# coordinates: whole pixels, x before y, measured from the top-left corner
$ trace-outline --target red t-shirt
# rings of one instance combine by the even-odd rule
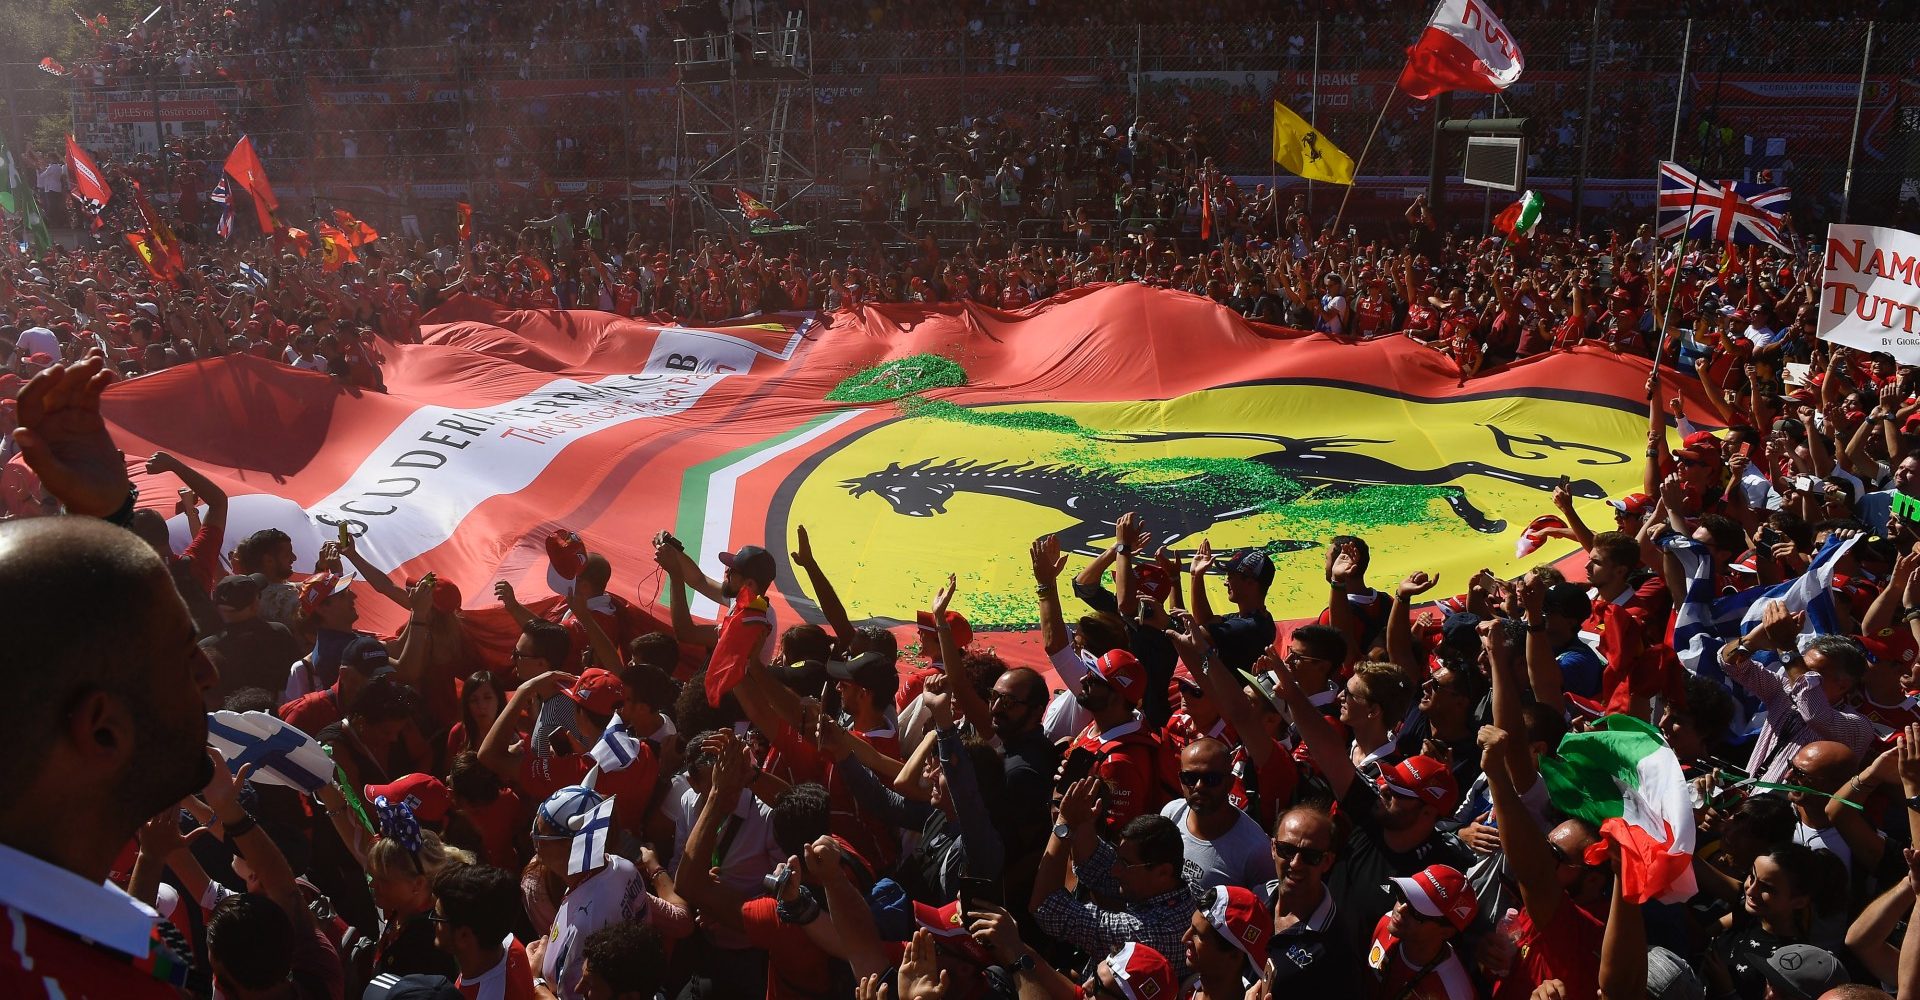
[[[802,927],[784,923],[776,915],[776,901],[769,897],[761,897],[742,904],[740,915],[743,930],[750,946],[767,951],[767,1000],[813,1000],[831,991],[831,959],[825,952],[814,946]]]
[[[1299,769],[1292,755],[1284,745],[1270,737],[1255,736],[1271,743],[1272,748],[1266,764],[1255,769],[1255,809],[1249,814],[1266,830],[1272,830],[1279,807],[1292,803],[1299,781]],[[1246,812],[1249,800],[1246,788],[1245,774],[1252,765],[1251,758],[1244,745],[1234,748],[1232,760],[1233,783],[1229,794],[1229,803]]]
[[[1171,797],[1164,788],[1159,771],[1159,741],[1157,735],[1140,729],[1136,720],[1115,728],[1127,731],[1115,738],[1103,739],[1091,723],[1074,742],[1073,748],[1085,747],[1100,755],[1093,774],[1105,782],[1107,788],[1104,833],[1116,838],[1120,829],[1134,817],[1156,811]]]
[[[1547,925],[1537,927],[1526,910],[1520,910],[1514,925],[1518,943],[1518,954],[1514,969],[1499,985],[1495,993],[1496,1000],[1527,1000],[1542,981],[1557,979],[1565,983],[1569,997],[1591,997],[1597,995],[1604,921],[1575,904],[1571,899],[1564,899]]]
[[[594,789],[602,795],[618,796],[614,811],[614,825],[641,835],[643,822],[658,776],[658,763],[650,744],[641,740],[634,762],[623,770],[600,774]],[[537,803],[561,788],[579,784],[594,763],[593,758],[587,753],[541,757],[529,751],[523,757],[519,786]]]
[[[492,969],[469,982],[463,975],[455,985],[465,1000],[533,1000],[537,995],[534,988],[532,969],[523,945],[509,934],[501,962]]]
[[[519,797],[513,790],[503,788],[495,801],[485,805],[458,805],[455,810],[472,824],[481,837],[482,862],[511,871],[520,868],[514,837],[527,821],[527,814]]]
[[[1405,957],[1400,943],[1388,930],[1392,917],[1390,913],[1380,917],[1373,933],[1365,971],[1363,996],[1370,1000],[1476,1000],[1478,993],[1462,962],[1449,945],[1443,958],[1421,974],[1421,967],[1411,964]],[[1583,995],[1570,992],[1570,997]]]
[[[7,947],[0,948],[0,995],[15,1000],[177,1000],[182,994],[161,977],[163,973],[150,954],[137,963],[107,948],[95,946],[64,930],[7,907],[0,907],[0,924],[10,928]],[[185,966],[178,967],[184,981]]]
[[[224,527],[220,525],[203,525],[178,558],[183,560],[190,559],[192,576],[208,594],[224,575],[220,564],[221,552],[224,541]]]
[[[333,686],[305,694],[281,706],[278,712],[281,719],[305,733],[313,735],[332,723],[340,721],[345,717],[336,682]]]

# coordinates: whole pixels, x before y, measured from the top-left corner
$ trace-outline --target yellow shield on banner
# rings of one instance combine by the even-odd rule
[[[910,620],[953,572],[961,581],[956,605],[977,627],[1029,627],[1037,618],[1027,542],[1046,533],[1059,536],[1071,575],[1112,542],[1114,518],[1138,511],[1155,546],[1188,555],[1206,538],[1220,555],[1248,546],[1268,549],[1277,567],[1268,607],[1280,619],[1314,615],[1326,604],[1325,542],[1337,534],[1361,535],[1372,548],[1370,584],[1384,589],[1413,569],[1440,573],[1443,593],[1458,592],[1481,567],[1505,576],[1568,554],[1573,543],[1557,540],[1520,561],[1514,555],[1518,537],[1534,517],[1551,511],[1551,490],[1566,475],[1583,516],[1598,531],[1614,525],[1603,499],[1639,489],[1646,418],[1618,402],[1561,391],[1422,402],[1349,385],[1255,384],[1212,389],[1158,402],[1046,403],[961,407],[946,403],[922,404],[820,452],[788,478],[767,537],[789,539],[794,524],[804,525],[851,616]]]

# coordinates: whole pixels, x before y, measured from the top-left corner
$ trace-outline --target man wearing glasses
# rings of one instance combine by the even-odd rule
[[[1279,820],[1269,848],[1277,878],[1267,884],[1266,896],[1274,912],[1274,932],[1269,944],[1266,971],[1272,996],[1353,996],[1359,989],[1359,958],[1352,945],[1354,933],[1324,880],[1334,863],[1334,827],[1330,816],[1318,807],[1298,806],[1285,813]]]
[[[1175,823],[1182,835],[1185,859],[1201,868],[1204,887],[1264,885],[1274,879],[1274,869],[1266,837],[1258,824],[1230,802],[1232,755],[1225,744],[1208,736],[1190,743],[1180,754],[1178,777],[1185,797],[1166,803],[1160,814]]]

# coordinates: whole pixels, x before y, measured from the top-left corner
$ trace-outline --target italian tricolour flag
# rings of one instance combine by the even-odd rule
[[[1678,758],[1651,724],[1629,715],[1606,715],[1591,730],[1564,737],[1557,755],[1541,758],[1540,771],[1554,806],[1564,813],[1593,823],[1619,850],[1619,873],[1626,897],[1638,902],[1678,902],[1693,896],[1697,887],[1691,867],[1695,838],[1692,804]]]

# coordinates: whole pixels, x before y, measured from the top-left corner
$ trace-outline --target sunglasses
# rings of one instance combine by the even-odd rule
[[[1677,465],[1685,467],[1697,467],[1706,464],[1696,459],[1683,457],[1677,460]]]
[[[1184,786],[1190,788],[1203,786],[1209,788],[1218,788],[1224,785],[1230,776],[1222,772],[1200,771],[1182,771],[1179,775],[1180,783]]]
[[[1397,884],[1389,883],[1387,887],[1390,891],[1393,906],[1405,906],[1409,916],[1416,920],[1439,923],[1444,922],[1444,918],[1429,915],[1422,912],[1414,905],[1404,891],[1400,890]]]
[[[451,920],[443,915],[435,911],[428,911],[425,915],[426,919],[435,924],[452,924]]]
[[[1548,845],[1551,853],[1557,863],[1564,866],[1575,867],[1587,870],[1595,870],[1604,866],[1598,866],[1587,864],[1584,859],[1576,859],[1571,857],[1557,844],[1549,840]]]
[[[1296,860],[1308,866],[1318,866],[1330,855],[1328,850],[1303,847],[1275,839],[1270,842],[1275,858],[1291,862]]]

